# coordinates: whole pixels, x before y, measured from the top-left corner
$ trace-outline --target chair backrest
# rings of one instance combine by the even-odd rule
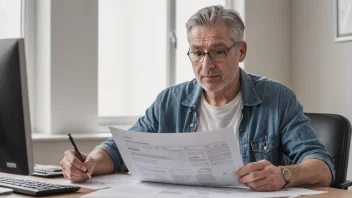
[[[348,119],[340,115],[332,114],[308,113],[304,113],[310,120],[311,125],[314,130],[319,138],[321,143],[326,147],[327,151],[331,154],[335,167],[336,175],[335,180],[332,187],[335,187],[346,180],[347,171],[349,156],[350,143],[351,139],[351,124]]]

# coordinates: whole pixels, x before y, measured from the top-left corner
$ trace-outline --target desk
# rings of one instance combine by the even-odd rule
[[[325,187],[320,187],[316,188],[310,188],[313,190],[324,191],[328,191],[328,193],[316,195],[306,196],[300,196],[303,198],[303,197],[312,198],[329,198],[333,197],[346,198],[351,198],[352,196],[352,190],[343,190]],[[45,196],[43,197],[60,198],[77,198],[85,194],[87,194],[94,191],[95,190],[85,189],[80,189],[78,192],[74,193],[57,195],[53,196]],[[12,193],[11,195],[5,195],[6,197],[15,198],[25,198],[25,197],[29,198],[33,198],[33,196],[27,196],[19,194]],[[1,195],[0,198],[2,197]]]
[[[352,190],[343,190],[325,187],[314,187],[316,188],[311,188],[309,189],[320,191],[328,191],[327,193],[316,195],[306,196],[302,196],[300,197],[315,198],[321,197],[326,198],[334,197],[345,198],[351,198],[352,196]],[[41,197],[61,198],[77,198],[84,195],[96,191],[89,189],[81,188],[78,192],[74,193],[62,194],[50,196],[43,196]],[[13,194],[0,196],[0,198],[4,197],[17,198],[25,198],[25,197],[29,198],[33,198],[33,196],[28,196],[15,193],[11,193]],[[30,176],[28,176],[28,179],[49,182],[53,180],[54,179],[49,179]],[[3,173],[0,173],[0,176],[5,176],[10,177],[11,175]]]

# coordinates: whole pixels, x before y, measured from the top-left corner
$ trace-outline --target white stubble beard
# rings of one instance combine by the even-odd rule
[[[235,73],[232,78],[229,79],[225,81],[219,85],[213,88],[209,87],[208,87],[197,78],[197,80],[199,84],[205,91],[214,92],[218,92],[222,90],[226,87],[230,85],[234,80],[238,74],[239,72],[239,68],[237,68]]]

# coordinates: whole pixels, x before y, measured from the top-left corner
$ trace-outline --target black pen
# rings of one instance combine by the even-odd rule
[[[74,148],[75,152],[76,152],[79,159],[83,164],[84,162],[84,161],[82,157],[80,151],[79,153],[78,147],[77,147],[73,138],[70,133],[67,133],[68,136],[70,141],[72,144]],[[87,171],[84,173],[86,173],[89,179],[90,180],[91,180],[91,176],[87,168],[86,167]]]

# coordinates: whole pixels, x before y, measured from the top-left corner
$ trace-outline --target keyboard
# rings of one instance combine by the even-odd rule
[[[51,195],[74,192],[78,191],[80,188],[79,186],[63,185],[59,185],[48,183],[35,181],[24,179],[18,179],[6,177],[0,177],[0,187],[3,187],[13,189],[14,192],[17,193],[25,194],[34,196]]]

